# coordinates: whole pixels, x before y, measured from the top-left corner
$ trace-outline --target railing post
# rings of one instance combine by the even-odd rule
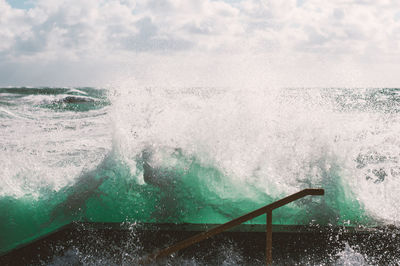
[[[266,213],[266,265],[272,265],[272,210],[268,210]]]

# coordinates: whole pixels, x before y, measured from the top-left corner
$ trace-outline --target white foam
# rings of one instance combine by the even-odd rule
[[[399,179],[389,175],[381,184],[371,182],[357,166],[357,157],[365,150],[372,149],[381,154],[399,159],[399,143],[396,136],[400,135],[399,116],[395,113],[389,114],[366,107],[357,107],[360,101],[357,97],[347,97],[341,90],[307,89],[272,89],[268,88],[248,90],[194,88],[189,90],[136,87],[132,84],[115,89],[113,118],[116,135],[127,161],[132,160],[132,156],[138,153],[147,145],[178,147],[199,157],[204,163],[216,166],[230,178],[225,181],[236,186],[240,190],[250,190],[247,196],[257,202],[257,193],[252,193],[253,189],[274,197],[290,194],[306,187],[324,187],[327,191],[327,197],[337,202],[345,202],[359,201],[360,206],[376,218],[393,222],[400,220]],[[396,170],[394,162],[384,161],[383,164],[386,171]],[[335,191],[344,191],[340,198],[332,198]],[[369,93],[368,89],[353,92],[363,95]],[[372,172],[375,165],[368,163],[367,168]]]

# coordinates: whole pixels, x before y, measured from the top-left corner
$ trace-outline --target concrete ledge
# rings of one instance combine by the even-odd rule
[[[17,248],[0,257],[0,265],[11,265],[44,264],[72,249],[95,256],[99,256],[103,254],[115,254],[116,258],[116,264],[120,264],[118,260],[127,252],[134,252],[134,256],[143,256],[152,252],[156,249],[160,249],[215,226],[215,224],[151,224],[111,223],[74,223],[65,226],[52,233],[26,245]],[[273,256],[275,261],[285,260],[289,257],[294,263],[304,257],[314,258],[313,262],[317,264],[330,263],[323,260],[324,255],[334,253],[342,248],[345,242],[359,246],[363,251],[370,256],[385,254],[384,258],[378,260],[379,264],[386,264],[390,262],[391,254],[396,257],[400,252],[400,236],[399,229],[394,227],[368,228],[335,227],[317,226],[290,226],[274,225],[273,230]],[[220,234],[179,252],[180,256],[191,258],[212,259],[212,254],[218,252],[218,248],[229,243],[238,248],[243,256],[250,261],[257,258],[261,261],[265,253],[265,225],[257,225],[245,224],[236,227],[231,231]],[[132,247],[126,248],[133,240],[141,247],[137,250],[132,250]]]

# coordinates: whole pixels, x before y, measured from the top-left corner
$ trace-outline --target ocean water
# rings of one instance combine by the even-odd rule
[[[400,89],[378,88],[347,89],[343,88],[252,89],[208,88],[143,88],[139,87],[115,88],[11,88],[0,88],[0,253],[4,253],[73,221],[104,222],[173,223],[223,223],[247,212],[305,188],[325,188],[325,197],[308,197],[274,211],[273,223],[288,225],[322,225],[371,227],[385,225],[398,225],[400,221],[400,115]],[[362,256],[347,245],[338,258],[354,259],[362,262]],[[265,217],[260,217],[251,223],[265,223]]]

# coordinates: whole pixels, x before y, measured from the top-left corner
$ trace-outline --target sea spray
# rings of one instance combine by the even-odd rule
[[[399,142],[399,91],[395,89],[266,89],[190,88],[146,88],[127,86],[106,91],[88,88],[1,88],[1,176],[0,184],[1,252],[34,239],[72,221],[111,222],[136,221],[146,223],[222,223],[282,197],[307,187],[323,187],[326,193],[323,199],[307,198],[274,211],[274,224],[320,224],[373,226],[378,224],[398,222]],[[89,182],[85,188],[79,181],[88,174],[100,182]],[[145,177],[145,164],[150,162],[153,172],[151,180]],[[143,158],[144,149],[151,149],[151,158]],[[106,156],[111,163],[105,167],[102,162]],[[260,218],[252,223],[265,223],[264,219]]]

